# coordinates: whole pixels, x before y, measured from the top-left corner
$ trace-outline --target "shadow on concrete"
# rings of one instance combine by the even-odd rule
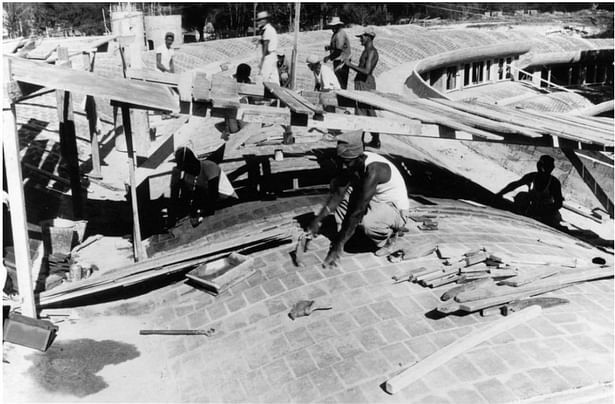
[[[138,349],[133,345],[111,340],[96,341],[91,339],[76,339],[78,340],[58,341],[49,348],[46,353],[39,353],[27,356],[26,359],[31,360],[33,364],[27,372],[47,391],[73,395],[82,398],[105,389],[108,385],[102,377],[97,375],[106,365],[114,365],[134,359],[140,356]]]

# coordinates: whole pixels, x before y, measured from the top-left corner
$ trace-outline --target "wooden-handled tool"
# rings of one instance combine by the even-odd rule
[[[215,333],[215,329],[211,328],[207,330],[147,330],[140,330],[139,334],[142,335],[200,335],[211,336]]]

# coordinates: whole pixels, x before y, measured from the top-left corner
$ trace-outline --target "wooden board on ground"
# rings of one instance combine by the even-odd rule
[[[457,340],[429,356],[395,376],[386,381],[385,385],[385,389],[389,394],[394,394],[400,391],[409,385],[414,381],[419,379],[431,371],[443,365],[455,357],[463,353],[473,347],[496,336],[501,333],[524,323],[539,316],[543,310],[538,306],[533,306],[507,317],[505,317],[483,327]]]
[[[290,231],[281,229],[276,229],[254,233],[230,240],[211,244],[195,245],[163,255],[147,259],[137,263],[110,270],[100,276],[95,276],[75,284],[63,285],[48,291],[41,292],[39,296],[39,305],[45,305],[53,304],[76,298],[90,295],[115,288],[122,287],[169,274],[206,261],[216,259],[238,249],[262,245],[272,241],[280,241],[290,237]]]

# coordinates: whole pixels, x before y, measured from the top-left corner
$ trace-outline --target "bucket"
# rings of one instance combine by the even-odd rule
[[[87,224],[87,220],[74,221],[60,218],[57,218],[41,222],[41,227],[46,255],[54,254],[58,253],[67,255],[71,252],[72,248],[82,242],[85,232]]]

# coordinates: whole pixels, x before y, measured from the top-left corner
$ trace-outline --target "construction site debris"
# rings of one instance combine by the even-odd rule
[[[569,300],[560,298],[548,297],[540,297],[538,298],[533,298],[520,300],[516,300],[504,305],[488,308],[481,310],[481,315],[483,317],[497,314],[503,316],[507,316],[512,313],[520,311],[528,307],[535,305],[539,306],[543,309],[560,305],[569,303]]]
[[[301,300],[294,304],[289,313],[288,316],[293,320],[300,317],[309,316],[313,312],[317,310],[329,310],[333,307],[313,307],[315,300]]]

